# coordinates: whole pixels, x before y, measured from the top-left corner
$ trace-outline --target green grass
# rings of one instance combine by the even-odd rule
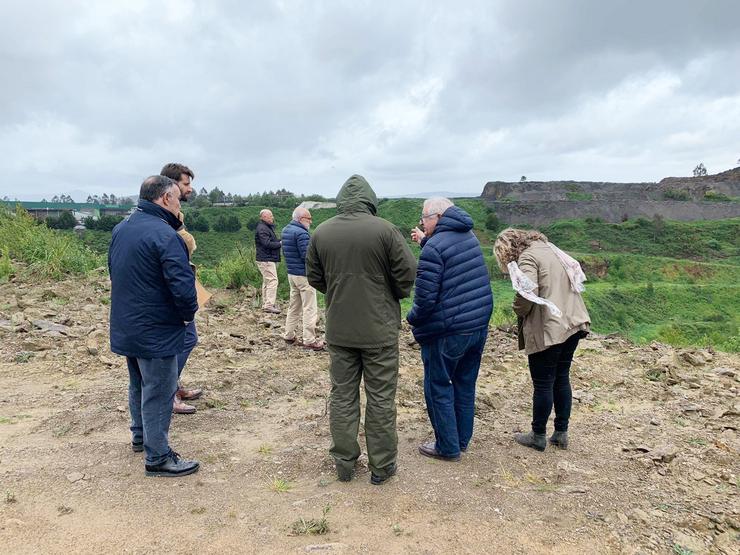
[[[3,254],[2,259],[7,261],[7,257],[25,264],[24,273],[42,279],[59,279],[70,274],[82,274],[101,266],[105,266],[105,255],[95,252],[83,244],[72,234],[59,232],[41,225],[20,208],[14,213],[0,208],[0,250]],[[0,277],[8,271],[7,263],[3,262],[0,266]]]

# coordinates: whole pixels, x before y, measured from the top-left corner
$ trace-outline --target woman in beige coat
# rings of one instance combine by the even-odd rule
[[[567,433],[572,403],[572,395],[569,377],[570,365],[579,340],[589,332],[590,318],[580,293],[583,289],[582,282],[585,278],[577,262],[548,242],[547,237],[538,231],[508,228],[500,233],[494,245],[494,251],[499,265],[505,273],[514,272],[512,282],[519,288],[512,307],[519,319],[519,347],[527,354],[533,386],[533,416],[530,433],[515,433],[515,440],[520,444],[542,451],[546,448],[546,426],[554,404],[555,411],[554,432],[550,439],[552,445],[565,449],[568,443]]]

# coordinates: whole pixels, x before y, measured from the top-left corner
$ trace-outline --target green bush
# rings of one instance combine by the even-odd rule
[[[59,218],[47,218],[45,221],[46,225],[51,229],[70,229],[74,228],[78,224],[71,212],[66,211],[62,212]]]
[[[688,192],[684,190],[680,190],[668,189],[663,192],[663,198],[666,200],[687,201],[690,200],[690,196]]]
[[[67,274],[84,273],[106,264],[105,255],[97,254],[81,243],[73,234],[58,232],[38,224],[23,208],[19,208],[13,213],[0,209],[0,248],[12,258],[26,263],[30,274],[42,278],[60,279]]]
[[[5,247],[0,250],[0,283],[6,282],[12,276],[14,272],[14,268],[11,259],[10,261],[9,249]]]
[[[251,285],[258,288],[261,286],[261,275],[256,265],[255,256],[255,251],[253,247],[246,247],[239,246],[229,255],[223,258],[213,269],[208,271],[202,270],[200,275],[205,285],[216,287],[221,287],[231,289],[238,289],[244,286]]]
[[[228,215],[220,214],[214,223],[213,226],[214,231],[221,232],[235,232],[241,230],[241,224],[237,216],[233,214]]]
[[[726,194],[711,190],[704,192],[704,200],[712,202],[731,202],[734,200]]]

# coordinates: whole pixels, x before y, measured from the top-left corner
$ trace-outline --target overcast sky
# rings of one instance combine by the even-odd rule
[[[0,2],[0,195],[34,200],[60,193],[136,194],[143,178],[158,171],[165,162],[180,161],[195,170],[197,186],[243,194],[284,187],[297,193],[334,195],[349,174],[362,173],[382,196],[432,191],[478,194],[489,180],[550,179],[653,181],[669,175],[687,175],[702,160],[711,173],[732,168],[740,156],[740,2],[734,0],[552,1],[311,1],[166,0],[46,1]]]

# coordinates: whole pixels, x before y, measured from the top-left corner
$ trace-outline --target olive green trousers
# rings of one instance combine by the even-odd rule
[[[395,400],[398,376],[399,354],[397,344],[371,349],[350,348],[333,345],[328,346],[331,361],[330,372],[332,386],[330,400],[330,429],[332,437],[330,452],[338,468],[351,470],[361,453],[358,437],[360,418],[360,381],[364,381],[366,397],[365,420],[365,433],[370,471],[384,478],[388,473],[388,467],[396,462],[398,438],[396,428],[396,407]]]

